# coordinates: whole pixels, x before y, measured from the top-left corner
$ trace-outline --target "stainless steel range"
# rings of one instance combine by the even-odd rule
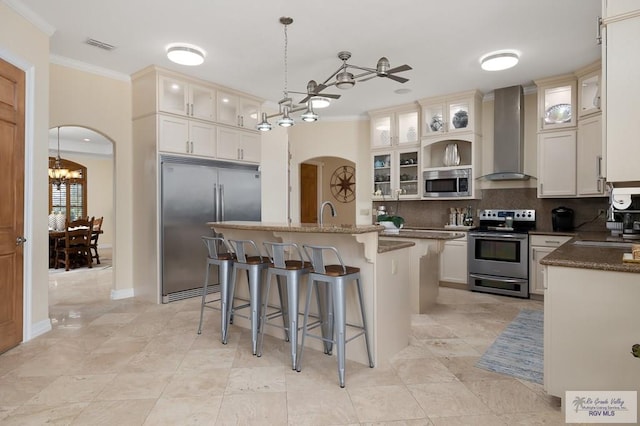
[[[535,229],[536,222],[535,215],[535,210],[521,210],[482,210],[478,212],[479,226],[468,233],[468,286],[470,290],[525,298],[529,297],[528,275],[529,271],[528,250],[528,232]]]

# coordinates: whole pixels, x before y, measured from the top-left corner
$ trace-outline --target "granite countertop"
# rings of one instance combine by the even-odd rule
[[[418,239],[427,239],[448,240],[461,238],[465,237],[466,234],[462,232],[447,232],[430,229],[410,229],[402,228],[398,233],[380,232],[380,237],[394,237]]]
[[[378,253],[384,253],[409,247],[415,246],[415,242],[405,241],[379,240],[378,243]]]
[[[282,232],[319,233],[362,234],[360,233],[379,232],[385,228],[380,225],[320,225],[313,223],[292,223],[294,224],[249,221],[226,221],[224,222],[208,222],[207,225],[217,229],[233,229]]]
[[[573,244],[577,241],[602,242],[617,242],[640,243],[640,241],[624,240],[621,238],[611,236],[609,232],[578,232],[573,238],[540,260],[540,264],[547,265],[591,269],[620,272],[640,273],[640,263],[627,263],[622,261],[623,254],[632,252],[630,248],[610,247],[603,245],[595,245],[589,246]]]

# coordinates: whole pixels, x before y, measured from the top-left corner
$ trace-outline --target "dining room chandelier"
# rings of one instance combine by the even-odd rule
[[[57,156],[54,161],[53,167],[49,167],[48,172],[50,183],[55,185],[57,190],[60,190],[61,185],[65,184],[69,180],[81,178],[82,173],[80,170],[76,170],[70,171],[68,168],[64,167],[63,162],[60,156],[60,128],[58,125],[57,130]]]

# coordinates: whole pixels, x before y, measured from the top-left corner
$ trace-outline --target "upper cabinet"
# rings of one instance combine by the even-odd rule
[[[598,61],[576,72],[577,79],[578,97],[577,103],[578,107],[578,119],[597,113],[601,113],[601,63]]]
[[[428,98],[418,100],[422,110],[422,117],[421,124],[423,137],[441,137],[447,134],[451,135],[462,133],[482,133],[479,131],[481,124],[479,117],[482,101],[481,93],[477,91],[471,91],[444,96]]]
[[[260,104],[258,101],[229,92],[219,90],[217,94],[217,121],[225,124],[250,130],[255,130],[260,118]]]
[[[158,107],[160,111],[211,121],[215,121],[215,102],[216,94],[214,89],[200,85],[195,84],[178,78],[165,76],[160,76],[158,82],[159,86]]]
[[[157,148],[157,152],[229,160],[252,163],[261,163],[260,135],[256,128],[260,115],[261,102],[258,98],[204,81],[154,66],[150,66],[132,75],[132,112],[134,128],[134,138],[153,140]]]
[[[419,124],[419,107],[415,103],[403,106],[369,112],[371,120],[371,149],[407,146],[416,146],[420,143],[418,130]]]
[[[605,0],[603,4],[603,26],[602,30],[603,42],[603,101],[604,121],[605,169],[608,182],[631,182],[640,181],[640,169],[637,162],[640,157],[640,144],[635,141],[640,133],[640,103],[640,81],[637,70],[640,66],[640,49],[633,47],[640,33],[640,3],[636,0]]]
[[[534,81],[538,91],[538,130],[541,131],[563,129],[577,126],[576,113],[577,96],[576,89],[576,77],[572,74]]]

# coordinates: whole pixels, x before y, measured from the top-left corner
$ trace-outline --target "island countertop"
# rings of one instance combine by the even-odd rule
[[[622,242],[633,243],[629,240],[624,240],[620,238],[612,237],[606,233],[593,233],[582,233],[562,245],[540,260],[540,264],[545,265],[599,270],[621,272],[640,273],[640,263],[631,263],[623,262],[623,253],[631,252],[631,248],[608,247],[604,245],[584,245],[574,244],[575,242],[584,241],[596,243],[601,242],[606,244],[608,242]]]
[[[221,229],[255,230],[258,231],[292,232],[309,233],[327,233],[350,234],[360,234],[370,232],[379,232],[385,228],[380,225],[321,225],[314,223],[292,223],[292,224],[272,222],[242,221],[226,221],[224,222],[211,222],[207,223],[208,226]]]

